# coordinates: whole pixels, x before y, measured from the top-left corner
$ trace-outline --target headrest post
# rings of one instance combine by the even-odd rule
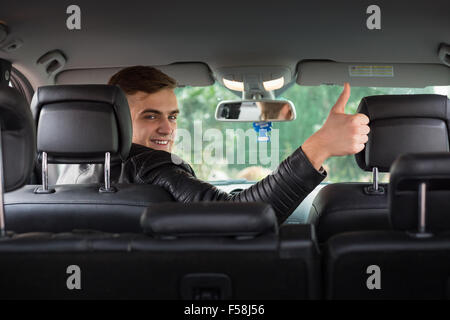
[[[116,189],[113,187],[111,187],[110,178],[110,152],[106,152],[105,154],[104,171],[105,186],[100,188],[99,192],[100,191],[102,193],[111,193],[116,192]]]
[[[375,167],[372,169],[373,175],[373,187],[374,191],[378,191],[379,187],[378,186],[378,169],[379,168]]]
[[[105,156],[104,174],[105,184],[105,188],[106,190],[110,190],[110,153],[106,151]]]
[[[373,167],[372,170],[372,185],[371,185],[364,187],[364,192],[368,195],[383,195],[385,194],[385,190],[384,188],[379,186],[378,179],[378,167]]]
[[[42,152],[42,191],[44,192],[48,192],[48,165],[47,154],[46,152]]]
[[[425,216],[426,218],[426,183],[423,182],[419,184],[418,197],[419,204],[418,202],[419,210],[419,222],[418,229],[419,233],[425,233],[426,225]]]
[[[4,181],[3,160],[3,151],[2,142],[1,127],[0,129],[0,237],[2,237],[6,236],[5,220],[4,209],[4,200],[3,196],[4,190]]]
[[[34,191],[34,193],[39,194],[47,194],[54,193],[56,189],[49,189],[48,184],[48,157],[46,152],[42,152],[42,186],[38,186]]]

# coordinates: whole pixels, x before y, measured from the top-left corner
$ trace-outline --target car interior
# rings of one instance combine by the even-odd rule
[[[328,1],[227,2],[77,1],[76,6],[66,1],[18,1],[0,3],[0,288],[0,299],[282,300],[450,300],[450,3],[446,1],[378,1],[375,10],[368,1]],[[365,114],[369,119],[370,132],[363,151],[324,163],[328,178],[315,188],[283,223],[278,222],[273,208],[264,202],[177,202],[166,189],[150,184],[131,184],[113,179],[131,152],[133,129],[128,99],[120,87],[107,84],[110,77],[121,69],[134,65],[153,66],[177,80],[176,92],[180,106],[179,127],[196,138],[196,119],[202,119],[204,136],[215,132],[226,138],[229,130],[245,136],[244,162],[239,163],[239,143],[233,146],[233,164],[220,160],[197,162],[197,151],[186,151],[180,141],[174,153],[193,165],[198,177],[231,194],[240,192],[265,177],[321,125],[346,81],[353,87],[348,112]],[[97,183],[58,184],[58,176],[67,165],[100,165],[103,179]],[[271,149],[271,156],[265,160],[251,161],[252,154]],[[245,174],[257,167],[255,178]]]

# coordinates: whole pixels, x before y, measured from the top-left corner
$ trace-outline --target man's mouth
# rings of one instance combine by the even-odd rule
[[[151,139],[152,142],[158,145],[163,145],[161,146],[168,145],[169,141],[169,140],[152,139]]]

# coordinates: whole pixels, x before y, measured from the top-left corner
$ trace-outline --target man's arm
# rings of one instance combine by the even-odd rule
[[[142,154],[132,160],[136,171],[137,182],[157,185],[165,189],[173,196],[176,201],[183,202],[216,201],[254,202],[258,201],[268,203],[273,207],[279,223],[284,222],[303,200],[326,176],[326,172],[321,173],[314,168],[304,153],[302,148],[298,148],[295,152],[283,161],[273,173],[240,193],[231,195],[202,180],[197,179],[185,165],[177,165],[170,161],[170,154],[162,152],[147,154]]]

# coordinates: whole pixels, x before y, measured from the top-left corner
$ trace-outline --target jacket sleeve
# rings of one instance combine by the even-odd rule
[[[269,203],[275,211],[279,223],[283,223],[309,193],[327,176],[326,171],[317,171],[312,165],[300,147],[280,164],[275,171],[249,188],[237,194],[229,194],[204,181],[197,179],[191,168],[185,165],[179,165],[166,161],[160,161],[161,165],[155,167],[155,159],[151,157],[135,161],[136,179],[138,183],[145,183],[157,185],[167,190],[177,201],[184,202],[214,201],[257,202]]]

